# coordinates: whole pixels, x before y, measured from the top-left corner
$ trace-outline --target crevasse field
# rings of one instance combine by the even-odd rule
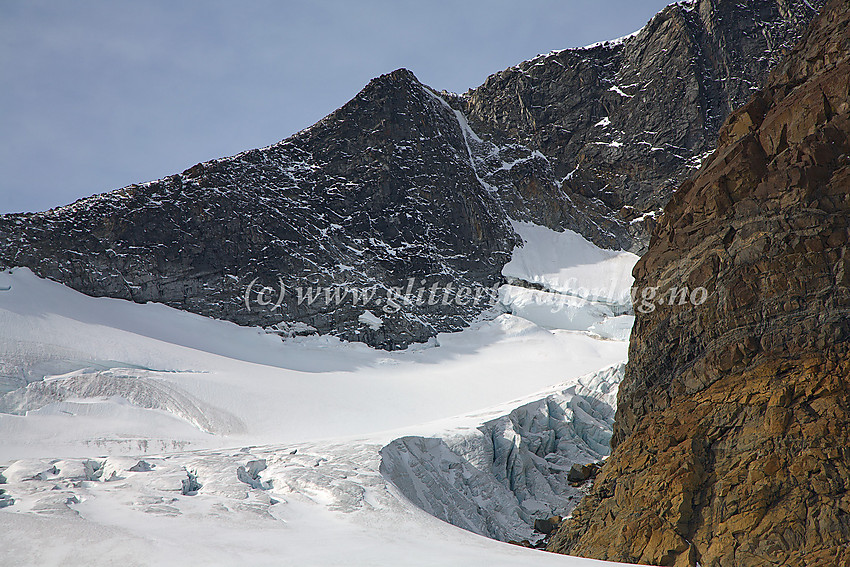
[[[392,353],[323,336],[286,338],[152,304],[88,297],[19,268],[0,273],[0,520],[0,565],[482,565],[614,565],[511,546],[504,541],[539,538],[530,528],[535,518],[568,514],[582,494],[565,481],[571,464],[595,461],[606,455],[631,324],[628,291],[636,255],[599,249],[572,232],[557,233],[531,224],[514,224],[525,241],[502,271],[509,283],[500,290],[501,303],[466,330]]]

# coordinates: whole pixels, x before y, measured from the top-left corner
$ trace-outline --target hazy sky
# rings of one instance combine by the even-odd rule
[[[481,84],[487,75],[544,52],[615,38],[641,28],[668,0],[385,1],[123,1],[34,1],[0,0],[0,212],[36,211],[68,203],[78,198],[179,172],[195,163],[274,143],[319,120],[351,98],[372,78],[400,67],[411,69],[421,81],[435,88],[459,92]]]

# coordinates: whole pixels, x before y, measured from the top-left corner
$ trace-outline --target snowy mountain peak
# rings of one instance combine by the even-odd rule
[[[372,80],[358,95],[319,123],[275,145],[196,165],[179,174],[97,196],[46,212],[0,216],[0,266],[23,266],[89,295],[158,302],[207,316],[274,329],[282,334],[318,332],[392,349],[427,340],[439,332],[461,329],[493,305],[491,289],[504,281],[501,272],[518,240],[510,220],[525,221],[557,230],[571,229],[603,248],[642,250],[657,213],[674,186],[698,166],[724,116],[766,76],[782,47],[791,44],[813,11],[804,3],[761,0],[745,4],[727,1],[666,8],[634,37],[603,49],[569,49],[529,61],[495,75],[465,95],[440,94],[422,85],[410,71],[402,68]],[[380,328],[359,320],[365,308],[383,319]]]

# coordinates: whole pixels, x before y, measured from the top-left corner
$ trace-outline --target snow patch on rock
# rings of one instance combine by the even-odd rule
[[[367,310],[358,317],[359,322],[363,323],[369,327],[373,330],[379,330],[383,325],[383,321],[379,316],[374,315],[371,311]]]

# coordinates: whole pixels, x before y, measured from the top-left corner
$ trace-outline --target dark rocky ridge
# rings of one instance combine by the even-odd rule
[[[850,2],[831,0],[784,63],[775,70],[765,88],[731,116],[719,134],[718,147],[694,179],[687,181],[675,194],[657,225],[649,249],[635,267],[636,284],[641,288],[706,287],[710,292],[703,306],[660,306],[650,313],[638,313],[631,340],[629,362],[619,391],[613,452],[591,492],[551,542],[551,550],[603,559],[664,565],[742,566],[755,565],[850,565],[850,244]]]
[[[358,320],[365,308],[351,302],[300,304],[292,290],[312,286],[341,291],[377,287],[377,298],[415,278],[416,285],[491,286],[501,281],[500,271],[517,241],[508,218],[534,222],[555,229],[573,228],[601,246],[641,248],[645,229],[631,218],[662,203],[668,192],[661,180],[676,180],[697,163],[706,136],[731,104],[758,82],[772,63],[774,52],[795,39],[799,26],[814,13],[805,1],[754,0],[743,10],[736,1],[702,2],[665,9],[639,35],[620,44],[565,51],[536,59],[491,77],[483,86],[462,96],[434,93],[404,69],[377,78],[346,105],[312,127],[270,147],[207,162],[161,180],[102,194],[42,213],[0,216],[0,265],[25,267],[90,295],[152,301],[243,324],[289,328],[295,323],[385,348],[395,348],[464,326],[489,303],[483,300],[461,306],[450,293],[450,305],[404,305],[398,312],[384,313],[387,304],[366,306],[384,320],[377,330]],[[279,309],[246,308],[243,296],[250,282],[289,289]],[[623,96],[607,89],[628,84],[640,73],[641,86]],[[611,128],[593,127],[605,115],[611,117]],[[650,141],[643,130],[658,127]],[[464,111],[474,124],[469,130]]]
[[[252,279],[277,288],[280,278],[290,291],[299,286],[362,288],[377,285],[382,298],[387,287],[404,287],[413,276],[418,284],[493,285],[517,241],[507,217],[523,218],[554,227],[570,224],[545,159],[519,146],[496,148],[472,138],[455,112],[404,69],[376,78],[348,104],[312,127],[276,145],[201,164],[165,179],[88,198],[44,213],[8,215],[0,218],[0,261],[10,266],[25,266],[88,294],[162,303],[243,324],[267,325],[301,321],[319,330],[389,348],[427,339],[436,329],[458,329],[482,309],[478,306],[416,306],[388,315],[376,304],[368,307],[385,319],[385,326],[375,331],[357,320],[365,307],[329,304],[298,305],[296,293],[287,293],[279,311],[244,306],[244,292]],[[513,168],[480,174],[476,172],[478,151],[493,160],[517,162]],[[530,196],[524,190],[529,185],[546,187]]]
[[[654,221],[643,213],[659,212],[674,190],[699,167],[702,158],[713,149],[719,127],[732,110],[744,104],[786,52],[793,46],[823,0],[752,0],[745,2],[717,0],[698,0],[670,5],[653,18],[639,33],[620,42],[605,42],[594,47],[560,51],[525,62],[489,77],[483,85],[469,92],[459,101],[476,131],[487,133],[498,139],[512,139],[546,154],[566,193],[586,215],[576,229],[601,247],[628,249],[640,254],[645,250]]]

